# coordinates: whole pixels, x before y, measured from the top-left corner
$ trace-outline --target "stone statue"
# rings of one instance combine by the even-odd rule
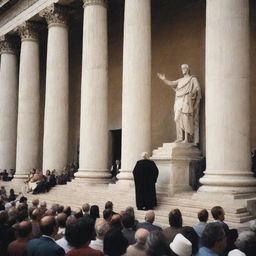
[[[166,79],[165,74],[157,73],[158,76],[164,83],[173,88],[176,93],[175,95],[174,112],[174,119],[176,123],[177,140],[174,142],[182,142],[186,143],[190,142],[195,144],[196,146],[199,142],[199,105],[201,97],[201,89],[198,81],[196,77],[190,75],[189,66],[186,64],[182,64],[181,69],[183,77],[175,81],[170,81]]]

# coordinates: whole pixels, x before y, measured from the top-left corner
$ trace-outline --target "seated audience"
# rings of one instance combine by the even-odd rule
[[[169,214],[169,221],[170,227],[167,228],[162,231],[164,235],[166,243],[169,247],[169,245],[173,240],[177,233],[180,233],[182,228],[182,217],[181,213],[179,209],[173,209]]]
[[[65,236],[69,244],[70,245],[75,248],[71,250],[65,255],[70,256],[77,256],[81,255],[86,256],[97,256],[104,255],[101,251],[90,248],[89,245],[94,233],[94,222],[91,218],[85,217],[77,219],[78,220],[73,223],[72,223],[66,227]]]
[[[8,255],[11,256],[24,256],[27,248],[27,245],[30,239],[31,239],[32,225],[29,221],[23,221],[19,223],[16,228],[16,240],[10,243],[8,247]]]
[[[135,236],[135,232],[133,228],[134,226],[134,216],[129,213],[124,213],[122,217],[122,224],[124,228],[123,228],[122,232],[124,236],[128,241],[129,246],[130,245],[136,243]]]
[[[122,218],[120,214],[117,214],[113,215],[109,224],[111,229],[117,229],[121,231],[123,228],[122,222]]]
[[[235,246],[238,248],[229,252],[228,256],[233,256],[237,255],[237,256],[241,255],[251,256],[255,256],[256,252],[256,237],[254,232],[252,231],[244,231],[239,234],[237,239],[235,243]]]
[[[58,228],[57,223],[54,217],[52,216],[46,216],[41,219],[40,224],[40,228],[43,235],[39,238],[33,239],[29,241],[27,249],[27,256],[34,256],[32,255],[41,256],[64,256],[65,252],[62,247],[59,246],[54,240],[55,235],[57,234]]]
[[[133,255],[140,256],[146,256],[145,246],[147,237],[149,233],[149,231],[145,229],[141,228],[136,231],[135,236],[136,243],[132,245],[130,245],[127,249],[125,256],[135,256]]]
[[[7,250],[8,246],[11,242],[15,240],[15,232],[14,228],[10,227],[8,224],[8,213],[5,211],[0,211],[0,255],[7,255]]]
[[[215,256],[220,255],[224,252],[227,245],[227,241],[225,232],[221,225],[217,223],[210,223],[208,224],[207,224],[202,234],[201,239],[202,246],[199,250],[196,256]]]
[[[204,209],[200,211],[199,210],[198,215],[199,222],[198,224],[194,226],[194,228],[198,236],[201,237],[202,233],[204,229],[207,224],[208,219],[209,215],[207,210],[205,209]]]
[[[186,238],[181,234],[179,232],[175,237],[173,241],[170,243],[171,255],[186,256],[191,256],[192,254],[192,243]]]
[[[103,241],[104,245],[104,254],[108,256],[120,256],[124,254],[125,253],[128,246],[128,242],[126,238],[123,235],[123,234],[120,230],[116,229],[110,229],[106,234]]]
[[[105,235],[110,228],[108,223],[103,219],[97,219],[95,224],[96,240],[92,240],[88,247],[90,247],[94,249],[99,250],[103,252],[103,242]]]
[[[149,234],[146,241],[146,247],[145,245],[147,255],[150,256],[162,256],[171,255],[171,251],[169,247],[166,243],[164,235],[162,232],[163,231],[153,231],[149,233]]]
[[[138,223],[137,225],[137,229],[143,228],[149,231],[150,232],[156,230],[162,230],[159,226],[153,225],[155,218],[155,214],[153,210],[150,210],[146,212],[145,217],[145,222]]]
[[[16,200],[17,196],[14,191],[14,189],[10,189],[10,196],[9,194],[8,200],[9,202],[14,201]]]

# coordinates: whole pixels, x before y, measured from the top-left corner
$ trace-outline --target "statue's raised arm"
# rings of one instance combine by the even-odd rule
[[[169,86],[172,86],[170,87],[175,88],[178,84],[178,80],[174,81],[169,81],[171,80],[166,79],[165,74],[157,73],[159,79],[163,81],[163,82]]]

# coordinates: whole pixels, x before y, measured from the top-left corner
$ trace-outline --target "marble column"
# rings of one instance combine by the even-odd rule
[[[108,156],[108,76],[107,28],[107,7],[106,0],[84,0],[84,14],[83,37],[83,49],[82,72],[81,99],[80,151],[80,157],[79,162],[80,166],[79,171],[75,176],[78,178],[84,178],[88,181],[102,182],[106,182],[110,175],[107,170]]]
[[[60,173],[67,164],[68,150],[68,129],[69,125],[68,121],[69,99],[69,64],[68,41],[67,9],[59,5],[54,4],[43,10],[39,15],[44,16],[48,24],[47,60],[46,69],[46,84],[45,101],[44,124],[43,151],[43,171],[50,169],[56,169],[57,173]]]
[[[14,43],[6,38],[1,38],[0,47],[1,57],[0,80],[0,169],[15,169],[16,149],[17,123],[17,103],[18,81],[18,74],[17,57],[15,51]]]
[[[247,193],[256,191],[256,180],[251,172],[250,139],[250,101],[249,88],[250,84],[249,77],[250,64],[249,39],[249,0],[207,0],[206,21],[206,109],[206,153],[207,167],[204,177],[199,180],[203,185],[199,191],[204,191],[236,194],[237,193]]]
[[[30,22],[26,22],[16,29],[20,35],[21,39],[20,65],[19,78],[18,112],[17,139],[16,164],[16,172],[14,178],[21,179],[27,178],[29,171],[33,168],[39,168],[39,137],[40,109],[39,111],[40,103],[40,81],[39,74],[40,76],[39,61],[39,46],[38,33],[39,27],[34,23]]]
[[[130,0],[125,2],[124,33],[123,58],[123,81],[122,104],[122,168],[121,172],[118,176],[118,180],[129,180],[133,179],[131,170],[132,171],[137,160],[141,159],[141,153],[147,151],[150,155],[151,147],[151,21],[150,0]]]

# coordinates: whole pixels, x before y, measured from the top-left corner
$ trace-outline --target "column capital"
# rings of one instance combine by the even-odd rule
[[[68,20],[68,8],[57,4],[53,4],[42,10],[39,14],[40,16],[45,18],[48,24],[48,26],[54,25],[58,25],[67,26]]]
[[[8,36],[1,36],[0,39],[0,54],[4,53],[11,54],[16,54],[17,48],[15,43],[13,39]]]
[[[104,7],[107,7],[108,0],[83,0],[84,4],[84,8],[90,5],[100,5]]]
[[[21,41],[27,40],[31,40],[36,41],[38,40],[40,27],[39,24],[30,21],[26,21],[16,28],[16,30],[20,36],[21,37]]]

